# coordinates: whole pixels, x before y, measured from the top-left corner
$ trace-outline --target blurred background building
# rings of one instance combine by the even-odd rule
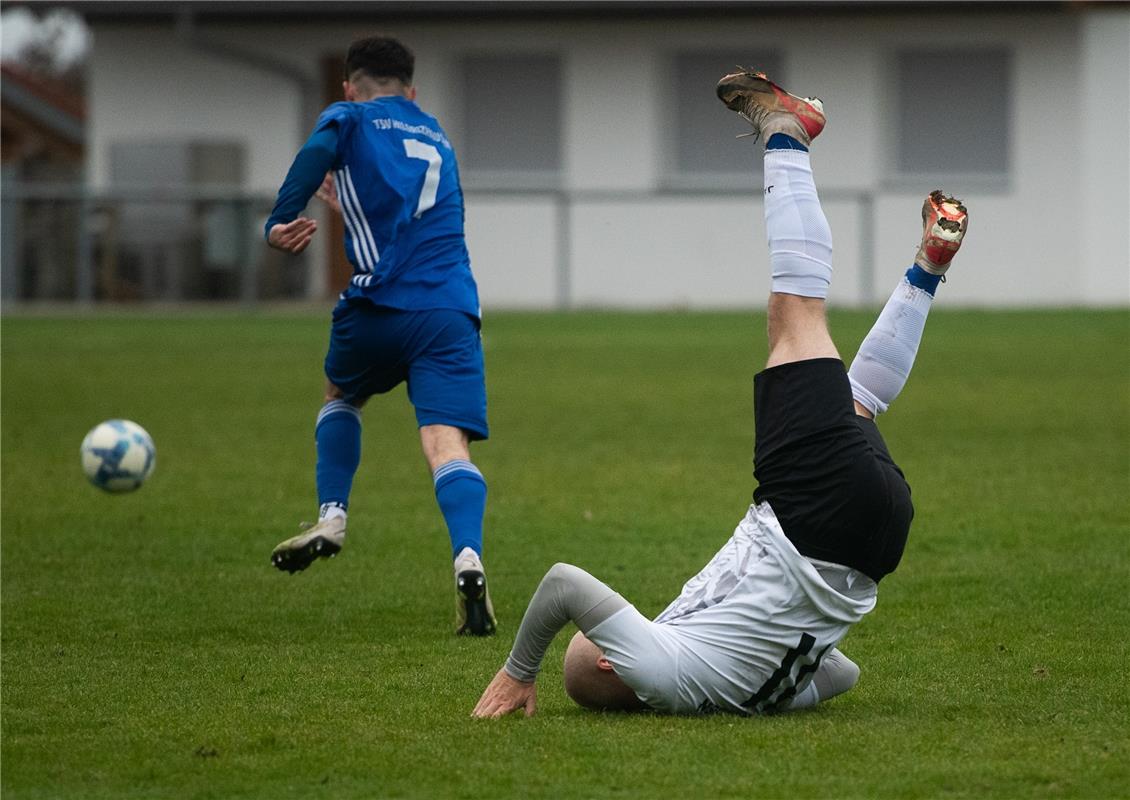
[[[761,217],[760,145],[735,136],[749,129],[713,97],[716,78],[738,65],[760,67],[794,93],[821,96],[830,125],[813,148],[814,168],[836,241],[834,303],[851,306],[879,303],[915,254],[922,197],[937,186],[964,198],[971,209],[971,230],[946,302],[998,306],[1127,305],[1130,301],[1130,5],[1123,3],[508,2],[188,2],[5,3],[3,13],[71,11],[90,34],[75,99],[63,100],[19,63],[3,71],[3,297],[6,303],[46,300],[108,301],[321,299],[332,296],[348,280],[338,223],[313,204],[325,224],[315,245],[300,259],[274,253],[262,241],[262,226],[284,175],[322,107],[340,97],[342,58],[351,38],[381,31],[400,37],[416,51],[419,105],[439,118],[459,152],[473,265],[486,309],[579,307],[716,308],[758,306],[769,290]]]

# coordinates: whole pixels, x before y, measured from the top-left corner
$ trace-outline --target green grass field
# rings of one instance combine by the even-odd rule
[[[732,532],[752,494],[752,376],[765,357],[762,314],[494,314],[485,325],[492,438],[472,450],[489,483],[486,559],[502,634],[486,641],[455,638],[448,545],[403,389],[366,407],[363,460],[352,500],[349,541],[341,556],[291,578],[269,567],[269,550],[314,511],[312,428],[319,405],[328,314],[125,315],[70,318],[8,317],[2,321],[2,792],[4,798],[291,798],[452,797],[919,798],[1126,797],[1130,789],[1130,671],[1130,313],[948,311],[935,308],[912,380],[880,426],[914,488],[917,516],[902,567],[882,583],[878,607],[840,646],[864,670],[857,689],[812,711],[763,718],[597,715],[574,707],[560,688],[565,634],[554,643],[539,683],[539,715],[491,722],[468,718],[480,692],[504,660],[524,607],[545,570],[557,560],[574,562],[606,580],[648,614],[656,614]],[[87,484],[79,469],[78,445],[89,427],[111,416],[135,419],[155,436],[159,464],[149,484],[130,496],[107,496]],[[834,313],[833,334],[849,357],[871,322],[871,313]]]

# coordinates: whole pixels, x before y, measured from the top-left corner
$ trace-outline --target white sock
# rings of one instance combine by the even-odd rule
[[[928,292],[913,286],[903,277],[900,281],[859,350],[848,372],[854,399],[875,415],[884,412],[903,388],[913,365],[933,298]]]
[[[479,554],[475,552],[473,548],[469,547],[464,547],[454,559],[454,567],[456,573],[469,569],[476,569],[482,572],[483,566]]]
[[[339,503],[333,502],[321,504],[319,511],[319,521],[340,517],[344,519],[347,515],[346,511]]]
[[[820,205],[807,152],[788,149],[766,150],[764,159],[765,221],[770,253],[773,292],[826,299],[832,275],[832,237],[829,225]]]

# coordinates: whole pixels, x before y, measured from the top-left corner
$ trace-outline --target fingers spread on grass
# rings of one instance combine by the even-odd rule
[[[503,669],[499,671],[484,692],[472,713],[473,717],[497,719],[518,709],[524,709],[527,717],[532,716],[536,708],[536,688],[533,682],[522,682],[511,677]]]

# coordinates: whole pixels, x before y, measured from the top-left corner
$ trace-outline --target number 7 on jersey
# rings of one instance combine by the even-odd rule
[[[426,211],[434,206],[439,185],[442,162],[442,157],[437,148],[432,145],[416,139],[406,139],[403,141],[407,157],[426,161],[428,165],[414,217],[418,218]]]

